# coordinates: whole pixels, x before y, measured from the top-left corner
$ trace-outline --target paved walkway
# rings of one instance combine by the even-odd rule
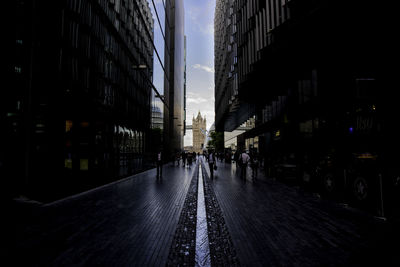
[[[12,237],[10,244],[13,266],[165,266],[183,206],[195,168],[186,168],[164,164],[163,181],[156,181],[156,169],[150,170],[115,183],[48,205],[32,205],[17,216],[6,215]],[[214,191],[240,264],[246,266],[360,266],[372,264],[382,266],[400,266],[398,255],[400,235],[398,228],[393,228],[392,224],[382,222],[366,214],[319,199],[296,188],[287,186],[269,179],[261,178],[256,182],[252,182],[250,178],[245,182],[239,178],[234,164],[218,163],[218,169],[215,173],[215,180],[209,181]],[[206,163],[205,171],[210,172]]]
[[[161,182],[156,180],[156,169],[150,170],[96,190],[45,206],[37,208],[30,217],[26,217],[16,222],[16,231],[13,246],[15,254],[12,261],[17,266],[165,266],[173,237],[182,207],[192,176],[195,164],[192,168],[174,167],[168,164],[163,167],[163,178]]]
[[[297,188],[292,187],[261,177],[254,183],[251,178],[251,172],[248,168],[246,182],[240,179],[240,173],[235,164],[218,163],[218,169],[215,173],[215,178],[212,183],[240,261],[241,265],[246,266],[364,266],[374,264],[381,266],[400,266],[400,260],[397,255],[400,251],[399,240],[400,236],[399,229],[361,212],[322,200]]]

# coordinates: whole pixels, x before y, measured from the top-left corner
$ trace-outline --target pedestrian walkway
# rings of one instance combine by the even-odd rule
[[[265,178],[260,175],[257,181],[252,181],[250,168],[247,170],[247,181],[240,180],[240,170],[236,170],[236,164],[218,163],[218,170],[214,173],[215,178],[211,181],[239,258],[239,262],[244,266],[361,266],[375,264],[382,266],[400,266],[400,259],[396,257],[399,250],[398,241],[400,237],[399,230],[389,223],[378,220],[369,215],[353,209],[343,207],[338,204],[322,200],[297,188],[291,187]],[[208,165],[204,166],[209,174]]]
[[[165,266],[173,237],[185,197],[195,168],[174,167],[167,163],[163,168],[163,177],[161,181],[156,180],[156,168],[92,191],[44,206],[38,207],[29,218],[25,216],[24,221],[15,222],[15,237],[12,246],[13,258],[12,262],[17,266]]]
[[[103,187],[46,205],[35,204],[28,214],[25,209],[24,216],[11,217],[13,239],[10,246],[13,266],[164,266],[169,263],[182,262],[173,258],[192,252],[181,249],[181,243],[186,250],[195,240],[184,232],[195,230],[187,226],[195,219],[197,181],[198,165],[193,164],[191,168],[165,164],[162,181],[156,180],[156,168]],[[213,180],[209,179],[208,164],[203,164],[204,193],[207,216],[211,263],[231,262],[230,266],[361,266],[365,265],[400,266],[398,241],[400,237],[398,228],[393,228],[393,224],[378,220],[367,214],[320,199],[297,188],[288,186],[261,176],[253,183],[250,170],[246,182],[241,179],[235,165],[218,162],[218,167]]]

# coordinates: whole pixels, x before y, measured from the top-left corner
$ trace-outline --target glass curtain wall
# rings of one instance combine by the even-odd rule
[[[153,88],[151,102],[152,113],[151,124],[151,137],[149,141],[149,150],[153,157],[159,149],[163,149],[163,133],[164,127],[163,123],[164,113],[164,78],[168,80],[168,75],[165,68],[164,57],[165,48],[167,44],[165,34],[165,25],[166,7],[166,2],[163,0],[149,0],[151,10],[154,20],[154,30],[153,37],[154,55],[153,78]]]

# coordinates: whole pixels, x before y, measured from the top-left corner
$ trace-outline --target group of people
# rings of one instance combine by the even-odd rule
[[[200,153],[181,151],[183,152],[178,152],[173,154],[172,161],[175,166],[175,161],[178,167],[179,166],[182,159],[182,166],[187,166],[190,168],[193,162],[197,162],[195,161],[200,157]],[[156,159],[157,175],[157,179],[162,177],[162,167],[164,159],[164,156],[160,149],[157,153]]]
[[[248,166],[249,164],[252,171],[252,177],[254,181],[257,177],[258,175],[259,161],[259,157],[256,153],[251,154],[247,151],[242,151],[242,153],[241,154],[238,150],[234,157],[234,159],[238,167],[240,167],[240,176],[245,182],[246,180],[247,174],[246,174]],[[210,178],[213,179],[214,177],[214,172],[217,168],[216,163],[221,154],[210,151],[209,153],[205,153],[205,157],[208,162],[210,171]]]
[[[249,155],[249,151],[243,151],[241,154],[238,150],[237,152],[234,156],[234,161],[235,159],[236,166],[240,167],[241,171],[241,173],[240,177],[245,181],[246,181],[247,173],[246,175],[248,165],[250,164],[250,168],[252,169],[252,177],[254,181],[258,176],[259,160],[258,156],[255,154]]]
[[[252,177],[254,181],[258,175],[259,162],[258,155],[254,154],[249,155],[249,151],[243,151],[241,152],[237,151],[234,155],[234,159],[236,166],[240,167],[240,178],[246,181],[247,174],[246,174],[249,163],[252,170]],[[177,161],[178,167],[182,158],[182,166],[186,165],[190,167],[195,160],[200,157],[200,154],[195,152],[187,152],[183,151],[180,153],[175,153],[173,162]],[[213,179],[214,177],[214,172],[217,168],[216,162],[217,162],[218,154],[211,150],[212,151],[202,153],[209,165],[210,173],[210,178]],[[157,178],[162,178],[162,172],[163,156],[161,150],[157,154],[157,158],[156,162],[157,168]]]
[[[193,162],[196,162],[197,158],[200,154],[195,152],[191,152],[181,151],[183,152],[178,152],[174,154],[173,158],[173,162],[177,162],[176,163],[178,167],[180,164],[181,159],[182,161],[182,166],[191,166]]]

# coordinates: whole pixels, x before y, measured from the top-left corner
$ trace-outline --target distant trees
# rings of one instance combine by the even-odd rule
[[[214,132],[210,132],[210,139],[208,142],[208,147],[212,147],[215,148],[216,151],[223,151],[224,149],[224,133],[222,132],[218,132],[212,131]]]

